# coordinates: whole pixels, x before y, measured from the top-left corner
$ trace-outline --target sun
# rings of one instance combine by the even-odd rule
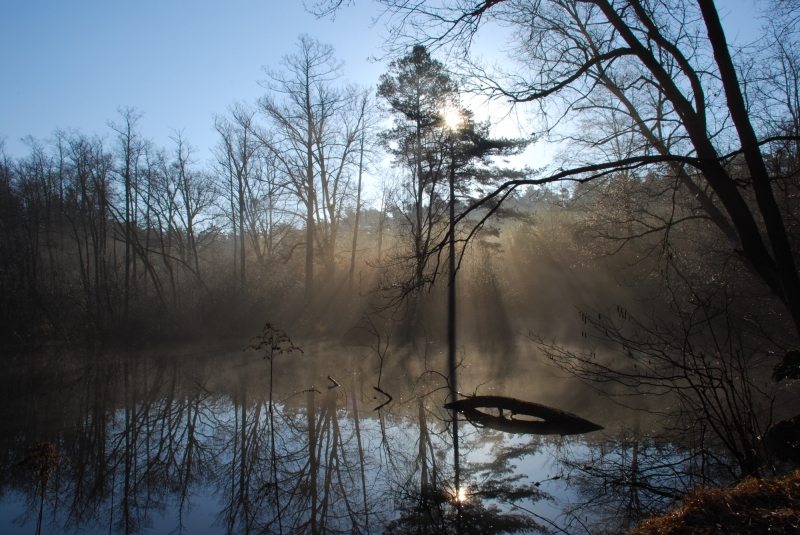
[[[461,121],[461,116],[457,108],[448,108],[443,111],[443,116],[445,123],[450,130],[455,130],[460,125]]]
[[[467,490],[465,487],[460,487],[457,492],[456,501],[460,503],[464,503],[468,499]]]

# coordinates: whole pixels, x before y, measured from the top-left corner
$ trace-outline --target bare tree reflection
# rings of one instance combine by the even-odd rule
[[[597,439],[592,445],[576,443],[561,448],[558,453],[561,470],[558,477],[566,479],[577,498],[565,509],[562,518],[570,530],[591,533],[620,532],[631,528],[641,520],[664,512],[692,488],[702,484],[719,484],[727,480],[727,474],[713,465],[706,465],[703,459],[715,453],[685,446],[692,441],[690,436],[679,442],[665,434],[645,434],[640,431],[640,425],[637,420],[632,427],[622,427],[616,432]]]
[[[372,387],[378,378],[363,369],[348,370],[352,380],[337,382],[332,367],[318,372],[314,361],[292,363],[300,370],[290,382],[283,373],[270,387],[270,369],[248,355],[192,358],[89,355],[26,363],[24,373],[41,370],[30,385],[12,384],[19,369],[0,379],[8,389],[3,395],[19,411],[15,420],[4,408],[3,466],[0,470],[0,493],[18,495],[34,507],[20,522],[39,523],[58,532],[88,530],[128,534],[159,530],[187,533],[193,529],[189,521],[198,512],[215,515],[214,529],[228,533],[322,534],[327,533],[458,533],[458,507],[461,511],[461,534],[559,531],[557,526],[537,516],[537,504],[547,496],[524,479],[516,460],[540,454],[540,441],[518,444],[500,434],[465,426],[460,437],[463,455],[461,492],[455,492],[452,436],[448,412],[443,407],[445,377],[431,375],[413,384],[393,371],[380,384],[396,398],[375,412]],[[30,445],[47,441],[71,460],[50,479],[45,500],[41,500],[41,489],[7,467],[20,463]],[[642,473],[652,455],[643,438],[637,454]],[[646,496],[631,504],[632,510],[646,506]],[[331,388],[308,386],[323,383],[330,372]],[[220,372],[242,365],[242,369],[228,374]]]

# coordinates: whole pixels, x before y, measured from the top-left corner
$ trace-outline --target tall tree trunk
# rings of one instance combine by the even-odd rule
[[[244,177],[242,172],[237,173],[238,177],[239,213],[240,246],[240,267],[241,281],[244,286],[246,279],[246,271],[245,264],[246,260],[245,243],[244,220],[245,200],[244,187],[243,183]]]
[[[362,178],[363,167],[364,147],[364,134],[362,130],[360,153],[359,166],[356,207],[351,256],[350,262],[348,291],[349,295],[352,295],[353,282],[356,256],[358,234],[359,220],[361,208],[361,200]]]
[[[800,281],[783,219],[773,192],[770,179],[747,108],[719,16],[713,0],[698,0],[714,53],[715,60],[719,68],[729,110],[741,142],[744,155],[751,177],[756,200],[764,222],[785,296],[787,305],[795,325],[796,332],[800,337]]]
[[[313,264],[314,258],[314,214],[315,196],[313,162],[313,134],[314,130],[313,113],[310,96],[310,81],[306,72],[306,92],[307,134],[307,158],[306,181],[307,192],[306,199],[307,203],[306,256],[305,297],[306,301],[310,300],[312,296],[313,290],[314,268]]]

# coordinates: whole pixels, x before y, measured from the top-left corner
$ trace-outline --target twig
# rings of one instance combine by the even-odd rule
[[[388,398],[385,402],[374,409],[372,410],[377,411],[383,407],[388,404],[393,400],[392,396],[387,393],[380,388],[374,385],[373,389],[382,394]]]

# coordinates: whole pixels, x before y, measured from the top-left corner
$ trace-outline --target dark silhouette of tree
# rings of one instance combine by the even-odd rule
[[[442,116],[445,108],[454,106],[457,98],[457,89],[442,63],[432,58],[424,46],[415,46],[409,54],[391,63],[387,74],[382,75],[377,94],[387,103],[394,120],[394,127],[382,135],[385,143],[397,166],[401,166],[406,174],[402,186],[403,198],[398,200],[408,241],[409,252],[401,254],[410,265],[411,279],[404,285],[403,294],[418,290],[429,280],[431,275],[426,269],[435,240],[445,216],[446,204],[443,200],[447,184],[448,170],[445,156],[447,133],[443,127]]]

